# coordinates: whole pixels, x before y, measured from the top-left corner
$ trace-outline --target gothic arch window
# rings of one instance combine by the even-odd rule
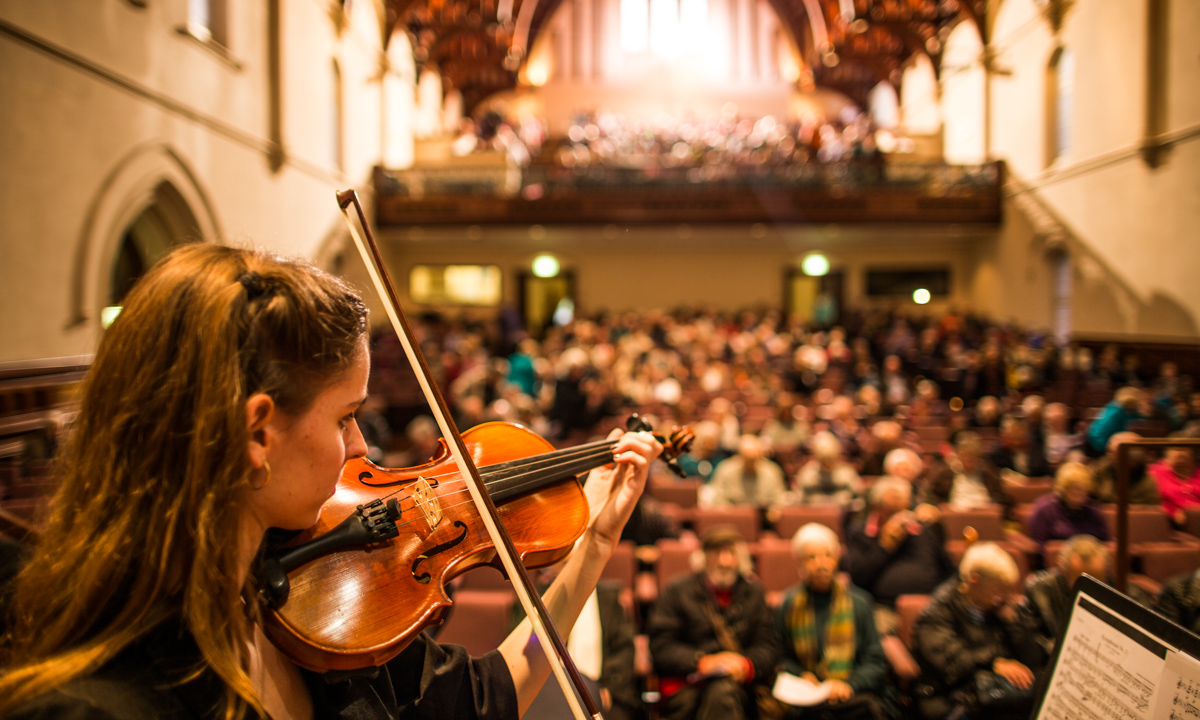
[[[1071,148],[1073,119],[1075,100],[1075,69],[1074,54],[1069,48],[1059,47],[1054,52],[1047,67],[1046,82],[1047,93],[1046,108],[1047,166],[1052,165],[1069,154]]]
[[[141,276],[173,246],[200,239],[199,223],[178,190],[169,182],[163,181],[153,191],[151,202],[130,222],[121,235],[112,261],[106,297],[105,311],[101,315],[102,323],[106,325],[114,318],[125,297]]]

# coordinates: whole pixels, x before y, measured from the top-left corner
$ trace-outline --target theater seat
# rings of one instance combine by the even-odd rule
[[[841,507],[833,505],[802,506],[786,506],[779,508],[779,515],[775,522],[775,528],[780,538],[790,540],[801,527],[809,523],[817,523],[830,528],[837,534],[839,541],[844,542],[843,531],[843,511]]]
[[[1147,550],[1141,557],[1141,574],[1129,575],[1129,582],[1137,586],[1152,597],[1156,597],[1160,594],[1162,586],[1165,582],[1177,576],[1190,573],[1200,567],[1200,548],[1182,546],[1173,548],[1155,548]]]
[[[698,508],[695,512],[693,522],[695,533],[701,538],[709,528],[721,525],[727,525],[736,528],[746,542],[751,543],[755,542],[758,538],[760,527],[760,512],[757,507],[742,505],[738,506],[711,508]]]
[[[970,510],[953,510],[948,507],[943,507],[942,522],[946,532],[946,551],[955,565],[959,563],[969,544],[963,535],[968,528],[973,528],[977,535],[977,540],[995,542],[1007,551],[1016,561],[1022,580],[1027,576],[1032,565],[1042,552],[1038,545],[1022,532],[1004,527],[1001,507],[995,506],[990,508]]]
[[[898,636],[910,650],[913,646],[912,632],[916,622],[922,612],[931,600],[931,595],[902,595],[896,598],[895,609],[899,618]]]
[[[784,590],[800,582],[800,568],[792,553],[790,539],[764,538],[759,541],[754,551],[758,580],[766,592],[768,605],[773,608],[778,608],[782,601]]]
[[[472,657],[478,657],[498,647],[509,633],[515,594],[511,591],[479,590],[460,590],[454,594],[454,603],[447,618],[437,636],[438,642],[462,645]]]

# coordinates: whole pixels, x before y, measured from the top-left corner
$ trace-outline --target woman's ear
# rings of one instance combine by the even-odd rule
[[[268,450],[272,440],[269,426],[276,413],[276,409],[273,399],[265,393],[256,393],[247,400],[246,410],[247,433],[249,438],[248,445],[248,453],[253,467],[257,469],[262,468],[267,459]]]

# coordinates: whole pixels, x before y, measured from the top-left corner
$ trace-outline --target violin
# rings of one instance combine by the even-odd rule
[[[295,539],[290,547],[264,565],[268,595],[274,606],[265,614],[264,625],[268,637],[300,666],[319,671],[355,669],[385,663],[404,649],[422,629],[441,622],[452,603],[445,589],[450,579],[488,563],[499,568],[494,547],[444,441],[430,461],[411,468],[385,469],[363,458],[347,462],[333,497],[323,506],[317,524]],[[587,526],[590,511],[578,475],[612,462],[616,440],[604,440],[560,450],[530,430],[516,424],[492,422],[461,434],[523,564],[534,569],[563,560]],[[689,447],[693,436],[687,428],[674,428],[669,437],[659,437],[669,466]],[[645,430],[649,427],[635,415],[630,420],[630,430]]]
[[[351,190],[336,194],[347,225],[444,438],[443,451],[414,476],[388,480],[385,470],[361,461],[345,469],[338,492],[350,501],[336,503],[344,511],[352,504],[356,509],[330,530],[319,521],[310,540],[264,561],[260,569],[269,608],[263,620],[268,636],[300,665],[317,670],[353,669],[384,662],[399,653],[422,627],[443,617],[449,604],[444,582],[454,575],[483,562],[491,554],[510,580],[576,720],[602,718],[541,598],[537,594],[522,558],[551,562],[566,555],[591,518],[579,484],[541,500],[526,500],[563,482],[548,484],[551,476],[567,481],[581,471],[613,461],[611,440],[567,451],[528,456],[548,446],[531,434],[496,431],[519,449],[494,456],[488,449],[493,426],[472,433],[471,446],[458,430],[406,320],[356,193]],[[527,522],[537,526],[524,550],[518,548],[492,495],[493,490],[502,503],[536,508]],[[427,588],[415,596],[419,603],[399,595],[414,583]],[[486,540],[477,532],[475,544],[467,545],[475,518],[486,532]],[[347,209],[352,203],[367,240],[359,235]],[[406,614],[403,629],[382,619]],[[673,446],[684,450],[690,442],[684,430]],[[546,526],[561,516],[565,530],[549,531]],[[379,484],[398,488],[383,498]],[[479,467],[482,461],[490,472],[487,480]],[[476,514],[464,511],[469,501]],[[457,472],[449,470],[448,454]]]

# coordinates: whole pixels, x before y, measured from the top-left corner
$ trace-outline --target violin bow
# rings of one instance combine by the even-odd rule
[[[494,504],[450,414],[440,390],[432,380],[431,372],[406,319],[355,190],[337,191],[337,200],[351,234],[441,431],[496,551],[540,642],[554,651],[545,654],[576,719],[603,718],[584,683],[527,571],[517,557],[515,546],[500,520]],[[352,203],[367,241],[360,235],[349,214]]]

